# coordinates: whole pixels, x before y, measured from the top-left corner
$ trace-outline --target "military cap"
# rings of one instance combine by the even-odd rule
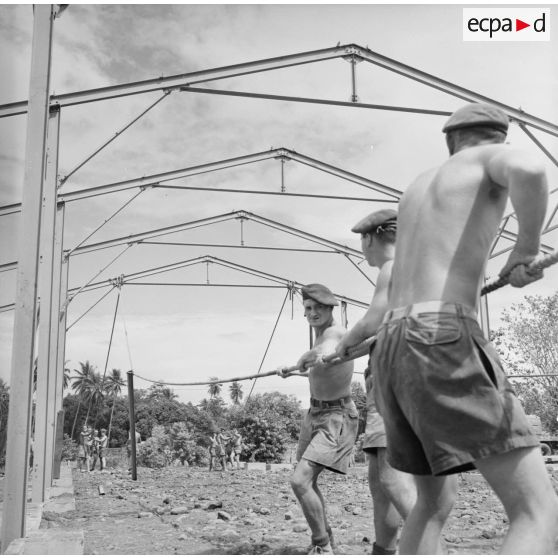
[[[301,289],[302,291],[302,296],[303,300],[310,298],[322,304],[330,306],[338,306],[338,302],[332,292],[328,288],[321,284],[314,283],[305,286]]]
[[[447,121],[442,130],[445,133],[458,129],[476,126],[481,126],[490,127],[501,131],[507,133],[509,125],[509,120],[506,114],[499,109],[490,105],[481,103],[472,103],[462,107],[454,112]]]
[[[397,211],[391,208],[387,208],[372,213],[358,222],[351,230],[351,231],[356,233],[365,234],[373,232],[377,232],[378,227],[386,227],[388,224],[390,229],[396,230],[397,215]]]

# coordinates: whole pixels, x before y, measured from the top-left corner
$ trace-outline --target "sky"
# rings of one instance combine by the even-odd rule
[[[550,42],[463,42],[461,5],[288,4],[272,5],[95,5],[73,4],[55,21],[51,81],[51,93],[58,94],[109,86],[354,43],[405,64],[553,122],[558,122],[558,40],[552,32]],[[418,173],[442,163],[448,157],[441,130],[445,117],[365,109],[174,91],[67,180],[61,191],[67,192],[283,147],[403,191]],[[290,301],[284,289],[263,288],[271,282],[214,264],[204,264],[150,277],[149,282],[247,284],[261,287],[125,286],[121,292],[110,354],[108,348],[117,295],[115,290],[74,324],[108,289],[81,293],[69,305],[66,356],[70,370],[89,359],[101,371],[134,369],[139,376],[169,382],[201,382],[212,376],[225,379],[293,364],[308,347],[308,330],[299,296]],[[134,245],[99,275],[98,280],[208,255],[300,283],[321,282],[338,294],[369,303],[374,286],[340,254],[247,249],[248,245],[300,249],[321,248],[307,241],[251,221],[242,224],[234,219],[156,239],[182,243],[235,244],[236,248],[191,246]],[[243,210],[356,249],[361,244],[350,228],[365,215],[390,203],[151,188],[143,192],[89,239],[89,243]],[[59,174],[65,176],[163,94],[155,92],[62,108]],[[200,86],[243,91],[349,101],[351,94],[350,64],[341,58],[329,61],[222,80]],[[27,99],[33,22],[31,5],[0,5],[0,76],[0,104]],[[360,102],[454,111],[463,101],[363,61],[356,66],[356,88]],[[0,119],[0,206],[21,201],[25,155],[25,115]],[[281,162],[270,160],[176,180],[171,183],[196,187],[281,191]],[[64,249],[75,247],[138,192],[129,190],[66,204]],[[385,198],[360,186],[290,160],[285,165],[284,186],[289,193]],[[502,312],[529,294],[553,294],[558,271],[549,269],[542,280],[522,290],[506,287],[488,296],[491,326],[497,326]],[[71,257],[69,287],[83,286],[123,250],[119,247]],[[20,234],[17,215],[0,217],[0,262],[16,261]],[[254,394],[276,389],[305,401],[309,395],[306,379],[269,377],[255,383]],[[9,382],[13,312],[0,313],[0,377]],[[0,306],[14,301],[15,272],[0,273]],[[538,148],[513,124],[508,138],[512,144],[540,154]],[[207,395],[207,386],[175,388],[181,400],[196,402]],[[558,140],[541,132],[534,133],[550,152],[558,153]],[[558,184],[558,169],[544,155],[551,189]],[[487,276],[494,278],[505,261],[505,255],[489,261]],[[362,316],[363,309],[349,306],[349,327]],[[557,29],[558,8],[551,6],[551,28]],[[546,244],[557,246],[556,230],[543,238]],[[377,271],[359,265],[373,281]],[[366,359],[357,360],[356,371],[363,371]],[[136,378],[137,389],[151,384]],[[549,213],[558,200],[552,195]],[[252,382],[243,383],[246,394]]]

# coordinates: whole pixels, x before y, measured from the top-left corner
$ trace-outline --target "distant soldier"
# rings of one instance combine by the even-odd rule
[[[90,470],[90,455],[91,435],[90,430],[86,422],[84,422],[81,431],[79,435],[79,441],[78,456],[80,471],[83,471],[84,467],[87,472],[91,471]]]
[[[100,462],[100,466],[101,470],[106,469],[106,452],[108,445],[107,429],[101,429],[101,434],[98,441],[98,451]]]

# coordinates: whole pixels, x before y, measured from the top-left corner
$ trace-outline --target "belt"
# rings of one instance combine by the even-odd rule
[[[459,303],[455,303],[440,301],[425,301],[394,309],[387,311],[382,322],[384,323],[410,316],[417,316],[426,313],[442,313],[451,314],[476,320],[478,315],[475,310]]]
[[[334,400],[323,401],[312,398],[310,399],[310,403],[311,407],[325,408],[336,407],[341,407],[353,401],[351,396],[345,396],[345,397]]]

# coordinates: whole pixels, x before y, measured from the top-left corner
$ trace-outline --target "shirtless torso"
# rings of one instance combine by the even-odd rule
[[[310,387],[310,392],[312,397],[319,400],[334,400],[351,395],[351,383],[354,367],[354,361],[350,361],[338,364],[330,365],[318,363],[309,368],[308,375]],[[345,329],[337,325],[333,324],[316,336],[313,348],[313,351],[323,356],[334,353],[338,342],[344,335]]]

